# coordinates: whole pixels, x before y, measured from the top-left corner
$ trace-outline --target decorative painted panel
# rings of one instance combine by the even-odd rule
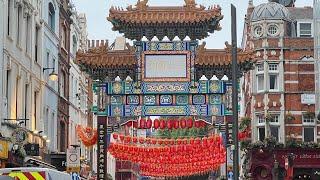
[[[224,88],[225,90],[224,86],[224,82],[220,81],[207,81],[209,82],[209,85],[208,89],[209,87],[209,92],[212,93],[223,93],[225,92]]]
[[[110,108],[110,115],[115,117],[122,116],[124,115],[123,108],[123,106],[119,105],[111,105]]]
[[[189,96],[187,95],[177,95],[176,98],[176,104],[179,105],[185,105],[189,104]]]
[[[145,95],[143,99],[144,99],[144,105],[156,105],[156,99],[155,95]]]
[[[128,117],[150,116],[204,116],[202,117],[211,116],[223,116],[224,114],[224,106],[220,104],[221,105],[196,105],[174,106],[150,106],[142,105],[144,106],[127,105],[121,106],[111,105],[106,109],[110,109],[108,116],[117,117],[117,116]]]
[[[112,85],[112,93],[116,94],[120,94],[123,93],[123,84],[120,82],[113,82]]]
[[[225,94],[226,90],[225,82],[221,81],[204,81],[202,82],[197,82],[198,87],[194,88],[192,87],[190,82],[142,82],[140,87],[137,82],[112,82],[107,84],[102,88],[108,86],[107,95],[121,95],[128,94],[126,95],[139,94],[194,94]],[[96,88],[98,87],[93,87]]]
[[[191,50],[190,47],[190,42],[176,41],[174,42],[143,42],[144,51],[178,51]]]
[[[172,105],[172,95],[161,95],[160,98],[160,104],[163,105]]]
[[[204,105],[206,102],[206,96],[204,95],[193,95],[193,104],[196,105]]]
[[[151,49],[154,50],[174,50],[174,44],[169,42],[162,42],[158,44],[158,49]]]
[[[125,116],[128,117],[138,117],[143,115],[142,110],[142,106],[132,106],[128,105],[126,106],[125,107]]]
[[[112,97],[111,95],[110,101],[112,105],[119,105],[123,104],[122,96],[118,95],[113,95]]]
[[[224,106],[222,105],[208,105],[208,115],[211,116],[220,116],[224,115]]]
[[[130,105],[138,105],[140,101],[138,100],[140,99],[138,95],[128,95],[127,98],[127,104]]]
[[[207,116],[208,109],[206,105],[193,105],[189,106],[189,108],[190,114],[188,115],[195,116]]]
[[[189,91],[189,83],[143,83],[142,90],[143,93],[148,94],[156,94],[173,93],[188,93]]]
[[[218,94],[213,94],[209,96],[209,103],[212,104],[221,104],[222,102],[222,95]]]
[[[183,116],[187,114],[188,114],[188,108],[185,106],[145,106],[143,109],[144,115],[147,116],[181,116],[179,115]]]
[[[199,93],[207,93],[208,91],[208,81],[199,81],[199,85],[198,90]]]

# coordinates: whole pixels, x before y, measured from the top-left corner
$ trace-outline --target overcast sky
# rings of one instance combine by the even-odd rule
[[[78,12],[86,14],[88,26],[89,39],[107,39],[111,42],[113,42],[116,36],[122,36],[119,33],[112,31],[112,24],[106,20],[111,6],[117,6],[125,8],[129,5],[135,5],[138,0],[72,0],[75,5]],[[231,17],[230,12],[230,3],[232,3],[237,7],[238,45],[242,44],[241,43],[241,39],[243,26],[244,17],[248,4],[248,0],[196,0],[197,4],[207,6],[216,4],[221,6],[224,17],[225,18],[221,21],[222,31],[217,31],[205,39],[208,48],[224,48],[224,41],[231,41],[230,29],[231,25],[230,21]],[[149,6],[181,6],[184,4],[184,0],[149,0]],[[312,6],[314,0],[297,0],[296,5],[298,7],[308,6]],[[255,6],[263,3],[268,2],[268,0],[253,0]]]

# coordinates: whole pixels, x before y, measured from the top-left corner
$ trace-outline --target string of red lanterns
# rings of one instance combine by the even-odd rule
[[[108,150],[114,157],[121,160],[130,161],[134,163],[138,163],[140,166],[140,173],[146,176],[163,177],[189,176],[195,174],[204,173],[216,170],[221,164],[225,162],[225,149],[222,143],[222,137],[215,135],[208,137],[184,139],[176,139],[178,140],[166,139],[163,140],[154,138],[138,138],[114,134],[112,135],[117,142],[111,143]]]
[[[206,122],[201,120],[195,121],[194,122],[191,118],[187,119],[156,119],[152,121],[150,118],[146,119],[143,118],[138,121],[129,121],[126,123],[125,124],[126,126],[131,127],[142,129],[152,129],[150,128],[159,129],[177,129],[182,128],[180,129],[189,128],[193,128],[191,127],[200,128],[204,127],[208,124]]]

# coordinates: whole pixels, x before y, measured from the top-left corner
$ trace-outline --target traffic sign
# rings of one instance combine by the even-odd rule
[[[71,149],[68,149],[67,152],[67,172],[80,172],[80,148],[75,148]]]

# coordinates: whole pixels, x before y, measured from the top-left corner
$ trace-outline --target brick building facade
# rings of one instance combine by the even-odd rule
[[[317,126],[315,115],[315,75],[314,44],[313,33],[314,29],[313,16],[313,9],[310,7],[295,7],[294,1],[279,2],[275,0],[256,6],[250,1],[246,16],[243,41],[242,45],[244,49],[254,50],[256,55],[257,61],[254,69],[244,75],[242,86],[243,108],[243,115],[251,118],[251,137],[252,143],[261,142],[266,142],[266,139],[273,139],[277,142],[285,145],[291,142],[303,143],[315,143],[320,141],[320,127]],[[273,164],[268,164],[268,158],[272,161],[285,162],[277,158],[277,149],[274,149],[274,157],[266,155],[260,163],[257,154],[251,154],[251,161],[248,166],[249,170],[252,174],[254,179],[267,178],[271,178],[271,171]],[[301,171],[295,171],[296,177]],[[284,168],[284,163],[279,165]],[[264,169],[266,173],[262,173]]]
[[[60,43],[59,62],[59,80],[58,78],[59,86],[58,112],[58,150],[65,153],[68,146],[68,132],[69,110],[69,83],[70,55],[69,57],[70,49],[70,31],[71,17],[70,19],[71,14],[68,0],[61,1],[59,16]]]

